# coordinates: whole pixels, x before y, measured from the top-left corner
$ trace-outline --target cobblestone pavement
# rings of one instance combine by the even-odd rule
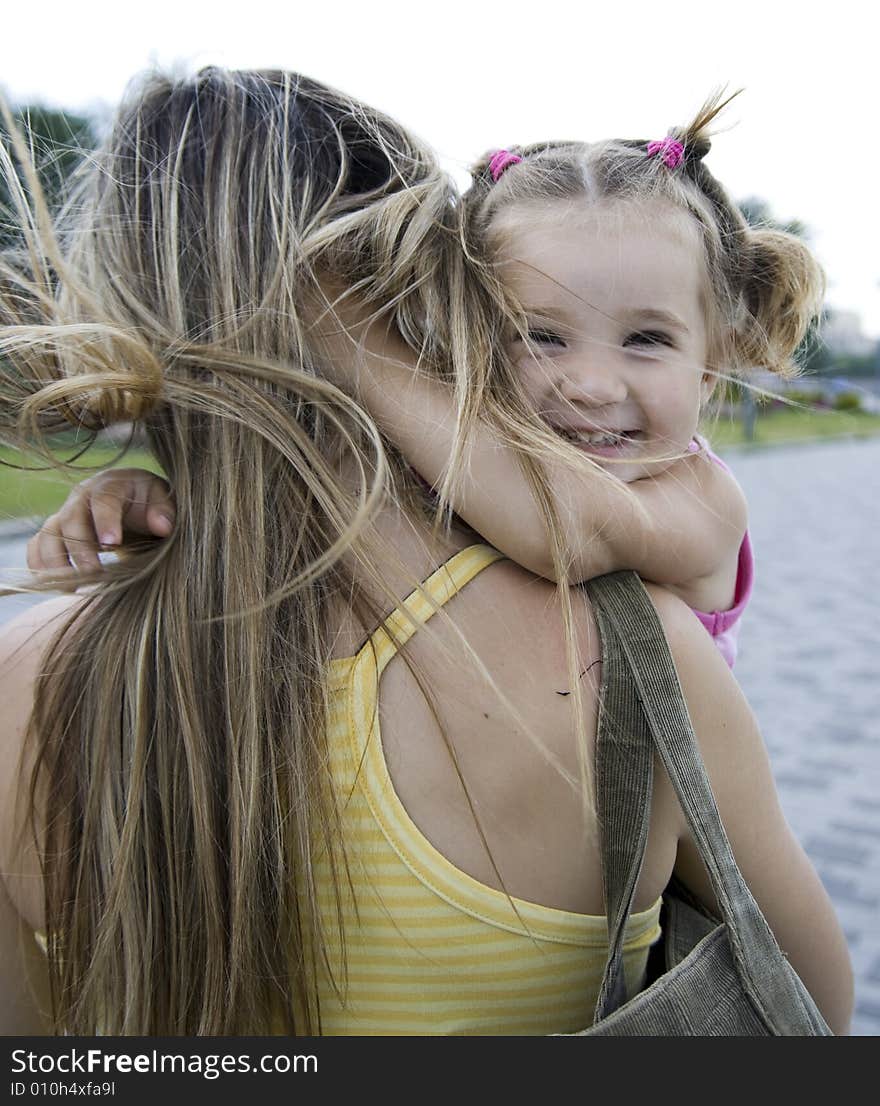
[[[880,1036],[880,586],[880,439],[728,453],[726,457],[748,496],[756,563],[756,593],[743,621],[736,674],[762,726],[786,815],[818,870],[846,931],[856,976],[855,1034]]]
[[[845,929],[856,973],[855,1035],[880,1035],[880,508],[880,439],[733,452],[726,455],[749,499],[757,572],[755,595],[743,623],[736,673],[762,726],[786,814],[821,875]],[[0,566],[21,565],[26,537],[10,533],[0,541]],[[0,622],[13,615],[30,597],[0,598]]]

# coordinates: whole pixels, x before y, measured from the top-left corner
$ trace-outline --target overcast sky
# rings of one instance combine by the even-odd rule
[[[663,136],[669,126],[687,121],[711,89],[724,83],[747,90],[725,114],[726,131],[717,136],[707,164],[738,198],[760,195],[781,219],[798,218],[810,227],[813,246],[829,274],[828,303],[860,314],[866,332],[880,338],[880,218],[877,213],[880,138],[877,127],[876,36],[867,4],[846,0],[816,6],[766,0],[644,2],[639,0],[508,2],[448,0],[435,6],[422,0],[268,2],[261,0],[129,3],[83,0],[29,4],[7,0],[0,25],[0,80],[9,99],[109,111],[132,76],[149,67],[193,69],[210,62],[239,67],[284,67],[308,73],[384,109],[431,143],[464,184],[467,164],[487,148],[560,137]]]

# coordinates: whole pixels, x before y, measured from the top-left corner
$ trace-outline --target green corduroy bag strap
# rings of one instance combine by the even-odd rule
[[[597,807],[601,829],[603,873],[609,930],[609,952],[593,1025],[586,1033],[643,1033],[677,1035],[698,1033],[702,1011],[711,1010],[712,1035],[830,1035],[830,1030],[798,977],[782,953],[737,866],[718,813],[662,626],[639,577],[623,571],[584,584],[593,604],[602,641],[602,682],[596,756]],[[667,971],[637,996],[627,996],[622,961],[625,925],[630,912],[647,840],[655,750],[667,772],[709,875],[718,905],[718,919],[698,910],[671,885],[663,899]],[[715,1000],[709,993],[715,985],[719,992]]]

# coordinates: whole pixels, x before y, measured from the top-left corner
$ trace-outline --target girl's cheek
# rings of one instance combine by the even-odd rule
[[[546,373],[532,366],[520,368],[519,379],[528,399],[534,404],[538,404],[543,396],[548,392],[548,379]]]
[[[546,387],[553,376],[553,359],[542,354],[527,350],[516,358],[516,367],[521,379],[529,381],[535,386]]]
[[[534,388],[540,375],[540,371],[533,358],[526,352],[516,351],[510,358],[513,368],[522,386],[530,391]]]

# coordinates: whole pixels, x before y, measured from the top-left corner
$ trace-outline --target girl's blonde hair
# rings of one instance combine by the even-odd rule
[[[2,157],[22,236],[0,261],[0,427],[6,440],[51,457],[52,434],[75,427],[77,444],[120,420],[140,423],[177,497],[174,535],[123,560],[61,627],[39,679],[30,729],[35,758],[30,795],[43,856],[49,967],[56,1029],[76,1034],[211,1035],[319,1031],[315,973],[330,970],[311,860],[324,849],[334,860],[335,926],[343,931],[340,902],[347,867],[328,769],[326,679],[336,607],[349,605],[367,629],[379,619],[360,585],[365,574],[390,596],[367,524],[392,497],[420,508],[419,486],[358,405],[323,377],[321,347],[310,326],[327,288],[339,277],[367,309],[382,310],[419,353],[421,369],[454,382],[462,437],[481,406],[484,375],[468,367],[488,362],[497,324],[460,251],[452,186],[431,153],[393,120],[313,80],[282,72],[230,72],[212,68],[184,81],[151,76],[132,90],[104,146],[86,160],[61,216],[49,214],[21,136]],[[357,486],[342,483],[338,462],[347,458]]]
[[[496,182],[491,169],[494,150],[473,167],[473,184],[463,199],[463,235],[469,254],[489,262],[496,244],[495,226],[498,215],[510,207],[534,201],[582,197],[591,202],[619,200],[636,204],[661,199],[688,213],[699,229],[709,286],[708,319],[710,326],[709,367],[721,374],[746,374],[757,367],[786,375],[796,371],[794,356],[821,307],[825,280],[817,261],[801,239],[781,231],[750,226],[735,203],[704,163],[710,148],[710,125],[732,98],[716,94],[708,100],[688,125],[672,129],[667,137],[683,146],[681,163],[670,169],[660,152],[650,156],[647,139],[613,140],[594,143],[554,142],[509,148],[522,161],[510,164]]]

